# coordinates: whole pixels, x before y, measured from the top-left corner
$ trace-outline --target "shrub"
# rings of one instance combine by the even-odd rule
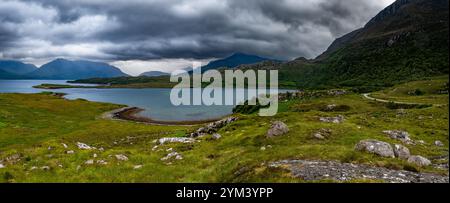
[[[7,171],[7,173],[6,171],[3,175],[4,180],[8,181],[8,182],[12,180],[13,178],[14,180],[14,177],[11,173]]]
[[[417,166],[409,164],[407,164],[403,166],[403,169],[407,171],[416,172],[420,172],[420,170]]]
[[[425,94],[425,92],[419,89],[415,89],[415,90],[408,92],[408,95],[416,96],[420,96]]]

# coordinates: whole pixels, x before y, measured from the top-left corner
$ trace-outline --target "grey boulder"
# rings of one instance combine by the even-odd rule
[[[404,143],[408,144],[412,144],[412,141],[408,132],[399,130],[386,130],[382,132],[390,137],[390,138],[399,140],[403,142]]]
[[[394,146],[394,153],[397,158],[404,159],[408,159],[410,156],[410,152],[408,148],[402,145],[396,144]]]
[[[391,145],[388,143],[376,140],[372,140],[370,139],[368,140],[363,140],[356,144],[355,149],[355,150],[359,151],[363,151],[375,154],[383,157],[387,157],[394,158],[395,156],[394,151]]]
[[[284,123],[280,121],[274,121],[274,123],[273,121],[270,129],[269,129],[267,133],[267,137],[271,138],[274,137],[280,136],[285,134],[289,132],[289,130],[288,126]]]
[[[427,166],[431,165],[431,161],[424,157],[420,156],[411,156],[408,158],[408,162],[419,166]]]

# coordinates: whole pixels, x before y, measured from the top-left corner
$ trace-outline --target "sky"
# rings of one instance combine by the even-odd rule
[[[168,72],[190,66],[194,60],[206,63],[211,60],[224,57],[239,52],[284,60],[289,60],[300,57],[313,58],[325,51],[334,39],[361,27],[385,7],[395,0],[214,0],[129,0],[125,1],[109,0],[0,0],[0,59],[13,59],[35,64],[39,66],[56,58],[80,59],[106,62],[118,67],[128,74],[135,75],[151,70]]]

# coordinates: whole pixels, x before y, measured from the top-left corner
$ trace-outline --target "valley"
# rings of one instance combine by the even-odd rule
[[[359,94],[348,92],[342,95],[330,95],[311,92],[302,96],[286,98],[280,105],[280,112],[274,117],[260,117],[255,114],[236,113],[237,120],[217,129],[213,133],[191,138],[191,133],[205,125],[183,126],[150,125],[126,121],[105,119],[100,116],[105,112],[124,107],[119,105],[91,102],[83,100],[65,100],[47,93],[27,95],[19,94],[0,94],[1,113],[0,122],[0,155],[1,165],[0,172],[3,182],[404,182],[448,182],[448,94],[441,94],[440,90],[449,83],[440,77],[394,87],[408,92],[419,88],[426,93],[420,96],[399,93],[388,89],[383,92],[409,100],[432,98],[438,97],[442,104],[425,107],[393,107],[382,102],[370,101]],[[412,155],[419,155],[430,160],[430,164],[420,165],[412,159],[385,157],[378,154],[356,150],[355,146],[361,141],[368,139],[407,147]],[[298,164],[306,165],[308,161],[323,161],[324,166],[337,163],[350,164],[354,167],[368,167],[379,171],[389,170],[390,178],[356,172],[347,168],[337,169],[348,175],[348,179],[337,178],[324,168],[319,170],[319,165],[311,165],[312,169],[316,168],[314,176],[306,176],[295,168]],[[275,120],[285,123],[289,131],[269,138],[267,132]],[[406,132],[411,143],[390,137],[386,132],[397,130]],[[342,117],[336,121],[328,119]],[[170,140],[162,142],[162,138]]]

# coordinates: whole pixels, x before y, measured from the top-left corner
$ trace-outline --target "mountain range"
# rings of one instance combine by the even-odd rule
[[[104,78],[128,76],[119,69],[118,68],[105,63],[86,61],[81,60],[73,61],[62,59],[56,59],[38,68],[33,65],[27,64],[21,62],[8,60],[0,61],[0,79],[76,79],[99,78]]]
[[[64,59],[56,59],[38,68],[33,65],[27,64],[17,61],[8,60],[0,61],[0,79],[78,79],[101,78],[126,77],[128,75],[120,71],[120,69],[105,63],[86,61],[80,60],[76,61],[72,61]],[[265,61],[277,61],[272,59],[264,58],[259,56],[241,53],[237,53],[225,58],[212,61],[205,66],[202,67],[202,71],[220,68],[234,68],[240,65],[253,64]],[[141,74],[138,76],[154,77],[170,75],[168,73],[157,71],[149,71]],[[186,70],[190,72],[190,68]]]

